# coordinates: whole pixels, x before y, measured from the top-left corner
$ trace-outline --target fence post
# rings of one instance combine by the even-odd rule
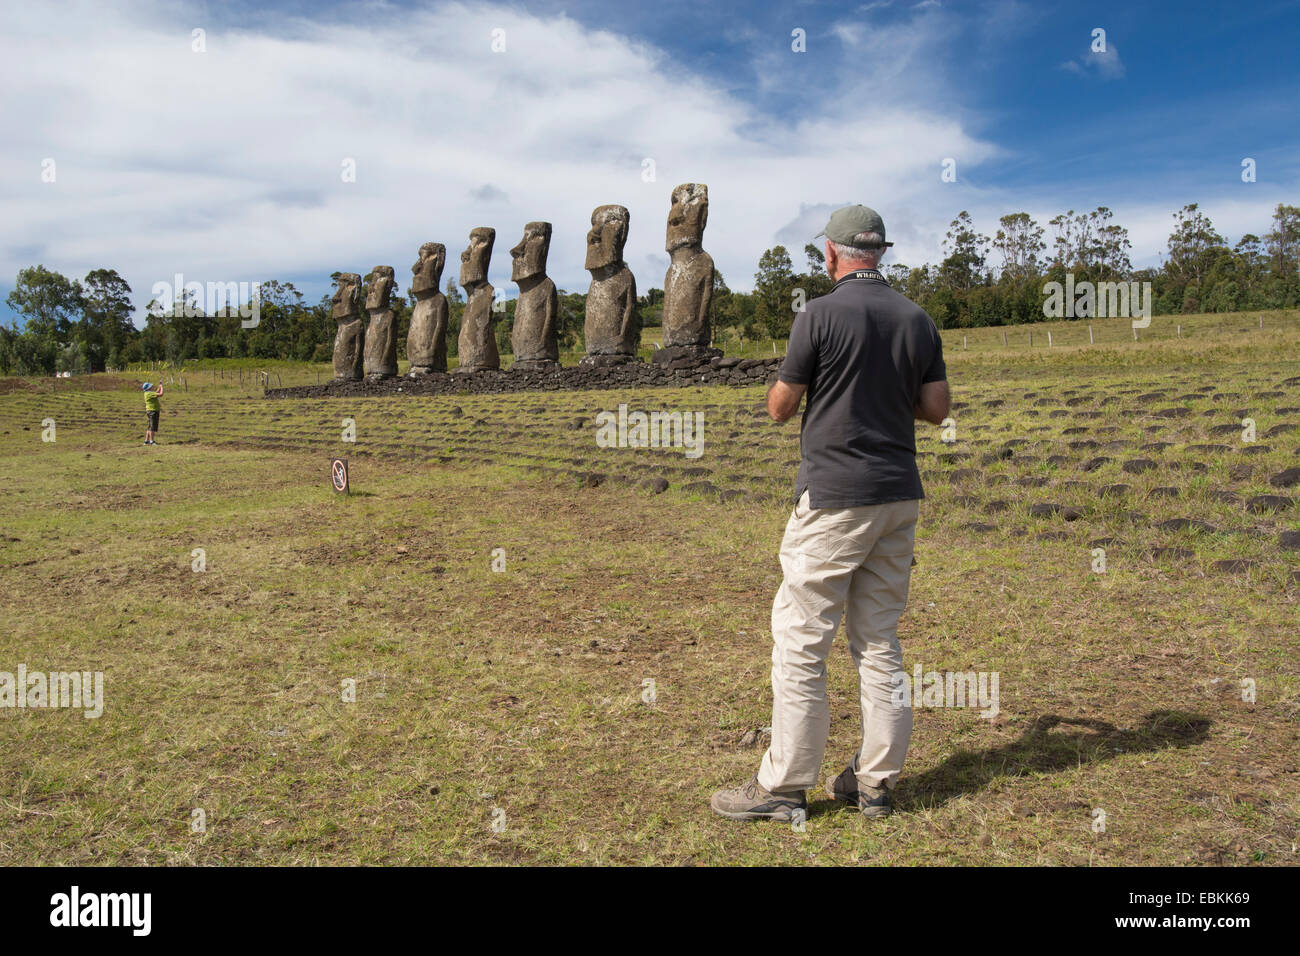
[[[1094,344],[1093,327],[1089,324],[1089,339],[1090,345]]]
[[[1002,339],[1004,347],[1006,347],[1008,343],[1007,342],[1007,335],[1005,329],[1003,329],[1002,334]]]
[[[1033,347],[1033,332],[1030,328],[1029,333],[1029,347]]]
[[[1052,336],[1050,330],[1047,332],[1048,342],[1049,348],[1052,347]]]

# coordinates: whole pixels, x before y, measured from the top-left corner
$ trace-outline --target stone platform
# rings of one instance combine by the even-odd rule
[[[414,377],[398,377],[377,381],[353,380],[334,380],[320,385],[267,389],[264,397],[277,399],[401,395],[494,394],[527,391],[545,391],[705,385],[725,385],[744,386],[774,381],[782,356],[761,359],[715,358],[699,364],[679,359],[665,364],[639,361],[610,366],[567,366],[551,371],[524,370],[484,371],[463,374],[435,373]]]

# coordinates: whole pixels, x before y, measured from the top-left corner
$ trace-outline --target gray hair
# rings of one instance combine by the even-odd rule
[[[832,240],[831,244],[838,257],[849,262],[862,262],[874,267],[879,263],[886,249],[883,236],[876,232],[864,232],[854,235],[852,245],[839,243]]]

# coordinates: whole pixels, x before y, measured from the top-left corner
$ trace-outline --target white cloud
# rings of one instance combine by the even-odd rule
[[[1112,43],[1107,43],[1103,51],[1091,51],[1075,59],[1068,60],[1059,65],[1061,69],[1081,76],[1094,75],[1104,80],[1122,79],[1126,74],[1125,66],[1120,58],[1118,48]]]
[[[732,287],[749,289],[760,253],[782,236],[797,258],[835,204],[862,200],[882,210],[901,259],[934,258],[954,203],[938,186],[940,158],[956,155],[966,172],[997,154],[937,98],[927,111],[911,107],[906,65],[928,49],[925,31],[913,31],[909,44],[886,49],[909,33],[898,27],[855,39],[882,53],[879,65],[894,77],[890,97],[864,113],[821,96],[798,121],[772,118],[653,48],[561,16],[544,18],[505,6],[446,4],[414,11],[370,3],[357,20],[272,19],[246,28],[213,22],[205,7],[138,7],[86,3],[14,8],[0,42],[0,81],[9,92],[0,108],[7,141],[0,162],[7,212],[0,230],[0,278],[38,261],[76,277],[103,265],[123,272],[144,305],[152,284],[180,272],[197,281],[311,277],[319,294],[334,270],[365,272],[373,263],[392,263],[404,289],[421,242],[444,242],[453,263],[473,226],[494,226],[499,234],[490,279],[511,292],[508,250],[531,219],[554,223],[550,272],[564,289],[585,290],[584,239],[593,207],[610,202],[629,206],[632,219],[627,255],[642,289],[663,284],[665,222],[672,186],[688,180],[708,183],[712,202],[706,244]],[[39,182],[44,157],[57,161],[56,183]],[[206,29],[206,53],[191,52],[191,29]],[[490,51],[495,28],[505,29],[506,53]],[[641,180],[645,158],[656,161],[656,182]],[[356,182],[342,182],[343,163],[356,163]]]

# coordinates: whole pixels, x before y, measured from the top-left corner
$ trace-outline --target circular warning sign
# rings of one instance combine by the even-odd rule
[[[335,491],[342,493],[349,493],[350,488],[349,481],[348,463],[346,459],[334,458],[331,462],[331,483]]]

